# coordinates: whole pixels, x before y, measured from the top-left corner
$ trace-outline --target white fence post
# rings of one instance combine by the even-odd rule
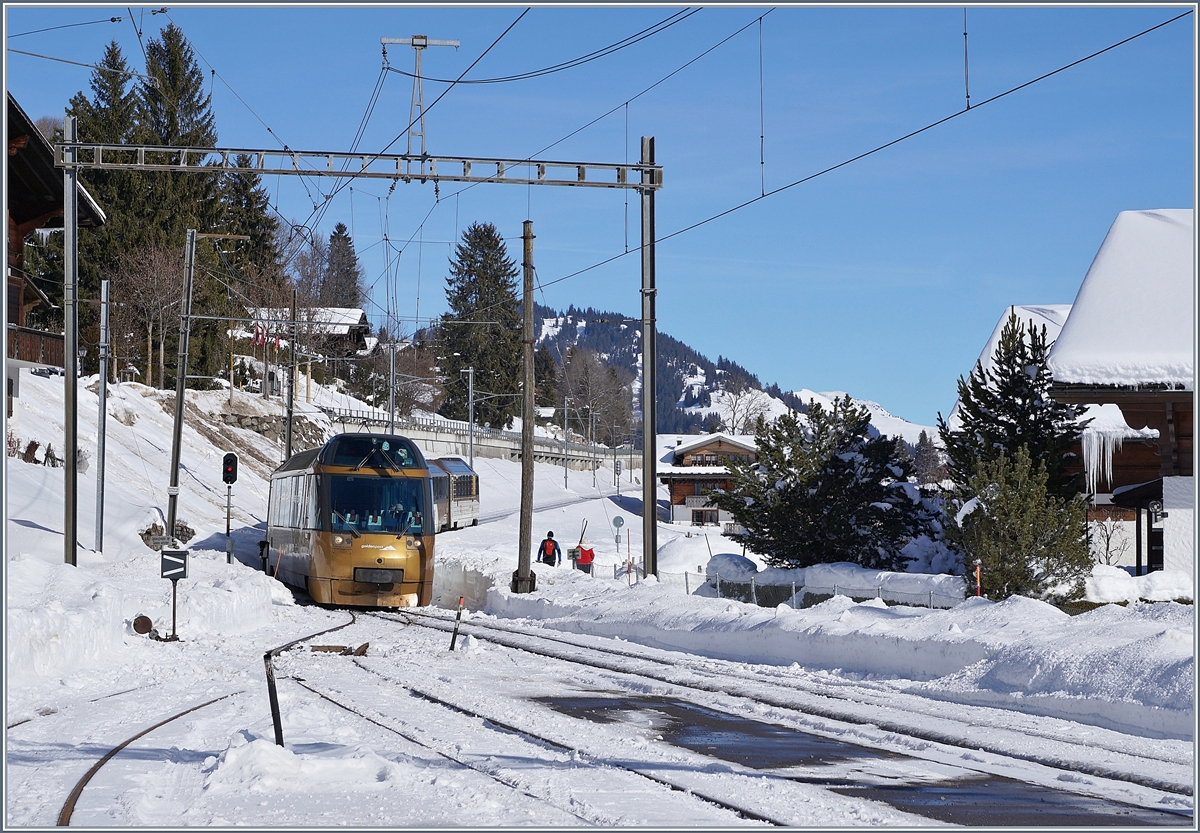
[[[753,576],[751,576],[751,588],[752,602],[756,605],[758,604],[756,590],[756,585],[755,580]]]
[[[934,591],[930,590],[929,593],[929,608],[932,609],[933,607],[933,601]]]
[[[795,581],[791,582],[792,592],[792,605],[793,609],[796,609],[796,590]]]

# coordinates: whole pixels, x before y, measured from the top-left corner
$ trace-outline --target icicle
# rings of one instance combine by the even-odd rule
[[[1108,431],[1086,428],[1081,435],[1081,448],[1083,456],[1087,491],[1090,495],[1098,493],[1101,479],[1109,485],[1112,481],[1112,460],[1114,452],[1119,452],[1122,448],[1125,431]]]

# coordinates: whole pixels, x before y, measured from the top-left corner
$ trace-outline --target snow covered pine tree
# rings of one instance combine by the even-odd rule
[[[746,532],[732,537],[764,556],[769,566],[787,568],[845,561],[876,569],[898,569],[905,562],[900,549],[918,535],[938,536],[937,518],[941,511],[936,501],[923,498],[909,478],[913,461],[896,459],[896,442],[871,430],[869,412],[845,397],[827,410],[814,401],[806,417],[788,413],[772,423],[760,420],[756,429],[757,461],[730,459],[731,490],[712,494],[711,500],[744,527]]]

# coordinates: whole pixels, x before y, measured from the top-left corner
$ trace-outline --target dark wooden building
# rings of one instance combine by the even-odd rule
[[[55,167],[53,148],[9,93],[7,99],[7,134],[8,146],[6,208],[7,221],[6,274],[7,295],[6,303],[7,407],[11,416],[13,399],[19,395],[19,370],[23,368],[64,366],[64,335],[26,327],[28,313],[40,304],[50,305],[47,294],[25,270],[25,238],[37,229],[63,229],[64,197],[64,171]],[[98,228],[106,222],[105,214],[81,185],[77,222],[79,227]]]

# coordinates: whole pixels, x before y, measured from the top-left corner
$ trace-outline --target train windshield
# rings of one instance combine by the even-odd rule
[[[349,475],[332,475],[330,479],[331,526],[333,531],[379,532],[401,534],[421,534],[424,525],[425,505],[425,480],[418,478],[401,478]]]

